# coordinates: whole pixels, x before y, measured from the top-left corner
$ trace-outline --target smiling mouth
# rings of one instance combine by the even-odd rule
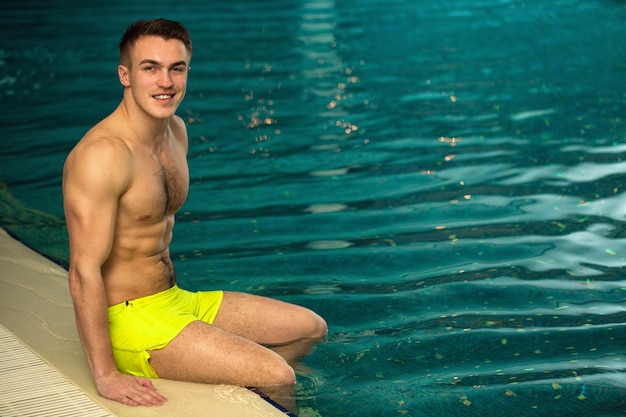
[[[167,100],[173,98],[174,94],[161,94],[159,95],[152,96],[156,99],[161,100]]]

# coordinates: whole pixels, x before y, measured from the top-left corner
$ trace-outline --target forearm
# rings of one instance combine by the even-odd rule
[[[69,275],[70,285],[70,290],[74,304],[77,330],[92,374],[97,384],[99,378],[116,370],[116,367],[113,356],[108,324],[108,309],[104,284],[101,277],[88,277],[72,268]]]

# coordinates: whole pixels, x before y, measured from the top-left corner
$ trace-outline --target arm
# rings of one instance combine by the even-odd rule
[[[108,307],[101,269],[111,252],[113,242],[119,198],[129,188],[132,177],[130,154],[124,144],[102,139],[95,139],[78,145],[68,158],[65,165],[63,183],[64,205],[70,240],[69,286],[75,309],[77,328],[90,369],[99,393],[108,398],[130,405],[160,405],[165,399],[157,393],[148,380],[124,375],[119,372],[114,362],[108,326]]]

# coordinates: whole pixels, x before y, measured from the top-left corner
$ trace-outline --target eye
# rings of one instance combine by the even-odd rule
[[[173,71],[183,73],[187,71],[187,67],[185,66],[175,66],[177,67],[173,67]]]

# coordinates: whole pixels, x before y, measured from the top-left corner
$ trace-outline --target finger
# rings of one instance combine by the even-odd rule
[[[151,380],[144,378],[138,378],[141,385],[151,391],[149,393],[158,399],[162,402],[167,401],[167,398],[159,393],[152,383]]]
[[[162,405],[168,399],[156,391],[156,389],[149,380],[141,379],[141,378],[137,380],[138,384],[133,391],[133,399],[142,405]]]
[[[122,403],[132,406],[139,406],[137,405],[146,406],[156,406],[164,404],[156,398],[152,397],[148,395],[144,395],[136,393],[132,393],[134,394],[129,394],[123,399]]]
[[[138,402],[127,396],[123,397],[122,397],[120,401],[121,402],[126,405],[133,407],[136,407],[140,405]]]
[[[145,378],[139,378],[139,377],[135,379],[143,386],[150,389],[156,390],[156,388],[155,388],[150,380]]]

